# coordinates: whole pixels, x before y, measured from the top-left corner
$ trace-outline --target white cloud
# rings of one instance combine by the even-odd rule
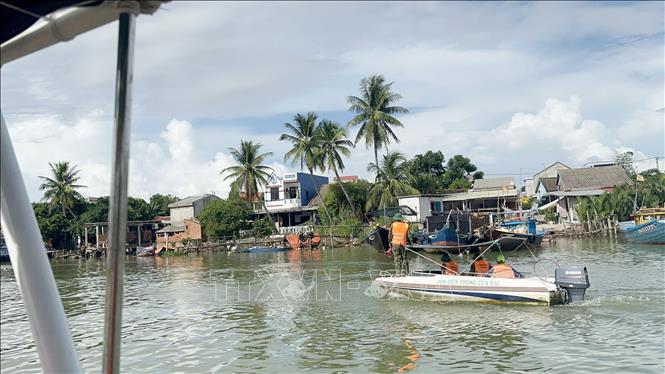
[[[27,117],[9,123],[9,129],[29,193],[32,200],[39,200],[42,195],[38,188],[40,175],[49,175],[48,162],[69,161],[80,169],[80,183],[88,187],[81,191],[84,196],[101,196],[109,194],[111,177],[110,171],[112,126],[111,121],[100,112],[92,112],[80,117],[70,125],[57,116],[44,116]],[[146,199],[154,193],[173,194],[182,197],[196,194],[213,192],[219,196],[225,197],[230,190],[230,182],[222,180],[221,170],[235,163],[228,153],[220,151],[207,155],[203,152],[193,152],[197,145],[194,139],[195,129],[189,121],[173,119],[167,125],[156,140],[134,140],[131,144],[129,195]],[[280,175],[289,169],[274,160],[270,165]]]
[[[463,153],[488,172],[514,171],[520,168],[545,166],[557,159],[575,163],[608,156],[623,146],[653,157],[664,153],[663,106],[663,38],[664,6],[662,2],[617,3],[545,2],[520,3],[466,2],[295,2],[291,3],[171,2],[153,16],[140,16],[137,23],[133,104],[132,193],[145,196],[155,192],[186,194],[229,189],[217,173],[228,161],[226,147],[236,147],[242,137],[262,143],[276,155],[270,160],[279,168],[287,145],[276,140],[285,115],[312,111],[332,113],[341,124],[349,118],[345,96],[356,94],[359,80],[369,74],[382,73],[405,98],[401,103],[413,112],[402,117],[407,128],[398,132],[403,142],[389,147],[411,155],[431,149],[442,150],[446,156]],[[47,172],[47,162],[68,159],[80,165],[92,196],[107,193],[113,104],[116,24],[110,24],[2,67],[2,110],[22,148],[19,156],[29,172],[27,182],[33,198],[38,196],[36,176]],[[367,175],[365,167],[374,157],[362,144],[347,162],[347,174]],[[267,124],[249,130],[237,124],[255,121]],[[224,127],[201,125],[204,120],[224,122]],[[367,28],[367,14],[377,21]]]

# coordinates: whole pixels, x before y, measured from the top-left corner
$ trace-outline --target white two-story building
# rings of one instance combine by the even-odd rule
[[[329,181],[327,177],[298,172],[283,174],[281,177],[273,174],[264,192],[265,202],[266,209],[277,219],[278,226],[282,227],[286,227],[298,225],[308,221],[313,218],[313,214],[319,206],[313,201],[317,196],[317,190],[320,191]],[[257,213],[264,213],[263,207],[258,207]]]

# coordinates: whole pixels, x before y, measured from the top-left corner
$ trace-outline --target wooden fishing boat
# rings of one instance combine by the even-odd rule
[[[665,244],[665,208],[654,208],[648,209],[642,208],[635,215],[635,220],[633,224],[621,226],[621,229],[624,235],[629,242],[641,244]]]
[[[390,242],[389,241],[389,230],[383,227],[378,227],[367,236],[367,242],[375,249],[379,252],[383,253],[387,251],[389,247]]]
[[[319,235],[312,232],[307,233],[297,233],[289,234],[285,235],[285,239],[293,249],[316,248],[321,242],[321,238]]]
[[[149,246],[147,247],[137,247],[136,250],[136,256],[139,257],[146,257],[155,256],[155,250],[154,246]]]

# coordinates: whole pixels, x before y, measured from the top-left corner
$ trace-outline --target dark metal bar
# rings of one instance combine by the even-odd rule
[[[133,59],[135,16],[129,8],[127,13],[120,13],[119,20],[115,114],[115,132],[114,136],[112,181],[110,202],[108,235],[109,243],[107,250],[107,280],[104,335],[103,373],[119,373],[123,291],[125,244],[127,233],[127,196],[130,142],[131,119],[131,88],[133,72]]]

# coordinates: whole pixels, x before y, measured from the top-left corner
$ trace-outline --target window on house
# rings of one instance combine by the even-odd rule
[[[277,187],[273,187],[271,188],[270,189],[270,200],[273,201],[279,200],[279,188]]]
[[[298,194],[298,190],[297,186],[292,186],[287,189],[287,198],[292,199],[296,199]]]
[[[442,210],[442,202],[440,201],[434,201],[430,202],[430,208],[432,212],[441,212]]]

